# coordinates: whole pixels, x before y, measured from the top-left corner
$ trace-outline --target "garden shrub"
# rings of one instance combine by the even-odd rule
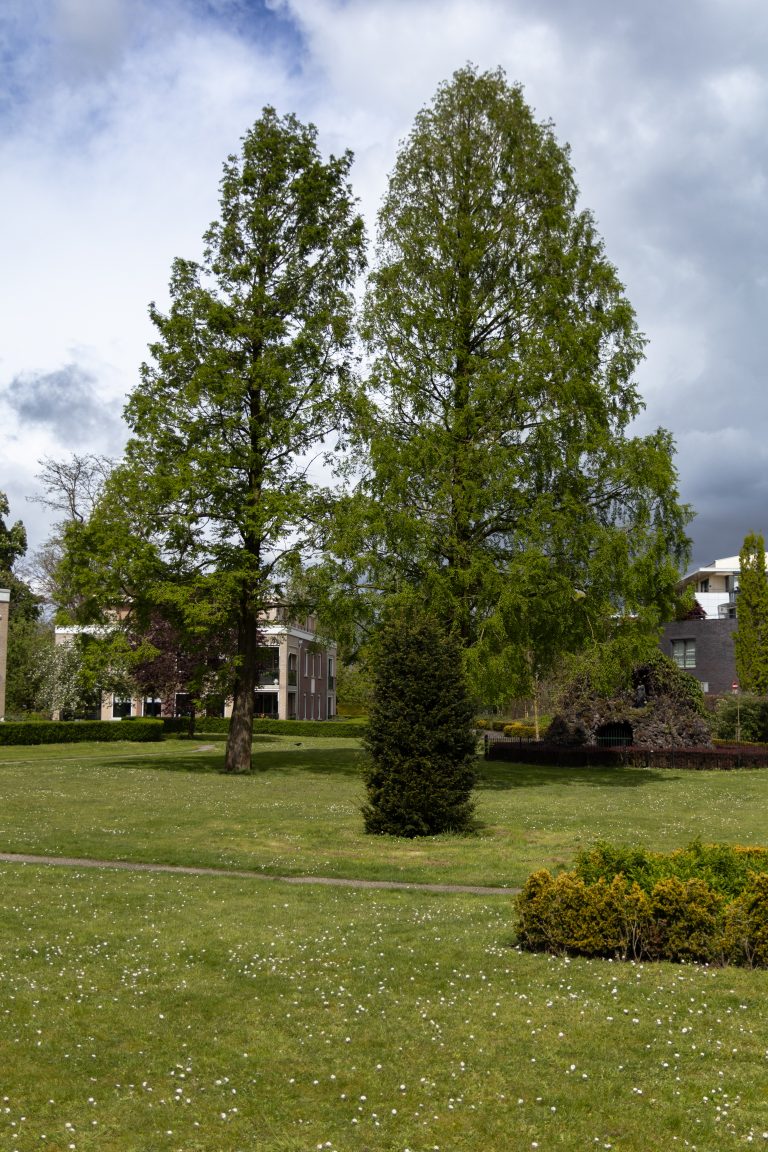
[[[749,883],[742,893],[730,904],[726,911],[723,937],[723,946],[726,958],[732,963],[755,967],[768,967],[768,873],[751,873]]]
[[[64,743],[126,741],[133,742],[154,742],[163,740],[163,724],[158,720],[142,719],[128,725],[113,721],[59,721],[15,723],[9,722],[0,724],[0,745],[32,745]]]
[[[553,876],[545,870],[530,875],[517,901],[518,943],[525,949],[608,957],[768,966],[768,849],[715,844],[705,845],[698,842],[668,854],[646,852],[641,849],[600,844],[579,854],[574,870]]]
[[[609,882],[602,878],[590,885],[573,873],[562,872],[553,878],[546,869],[530,876],[518,900],[518,942],[527,949],[621,958],[641,958],[650,920],[650,902],[637,884],[627,882],[622,876],[616,876]]]
[[[703,880],[693,879],[684,882],[676,877],[668,877],[658,882],[654,887],[650,897],[651,924],[647,950],[651,958],[675,961],[696,961],[707,962],[720,959],[722,954],[722,934],[721,929],[724,898],[709,887]]]
[[[683,881],[696,878],[706,881],[716,892],[731,897],[738,895],[748,882],[751,871],[768,871],[768,849],[724,844],[704,844],[698,839],[684,848],[668,853],[653,853],[640,848],[599,843],[576,854],[575,873],[588,883],[594,883],[600,878],[609,879],[619,874],[637,883],[648,894],[661,879],[675,877]]]
[[[473,790],[477,775],[473,704],[464,675],[461,650],[456,636],[414,598],[394,597],[384,612],[371,650],[372,698],[364,741],[370,758],[364,774],[368,802],[362,807],[366,832],[407,837],[466,831],[471,825],[474,803]]]
[[[735,740],[738,729],[740,740],[748,742],[762,742],[768,740],[768,701],[763,697],[747,695],[721,697],[716,704],[713,720],[714,733],[717,738],[727,740]]]
[[[256,718],[253,723],[253,734],[294,735],[333,738],[361,738],[365,732],[365,725],[357,721],[315,721],[264,719]],[[195,734],[226,735],[229,731],[230,721],[229,717],[208,717],[198,714],[195,723]],[[188,718],[163,719],[166,730],[184,732],[188,731]]]
[[[515,721],[504,725],[503,732],[505,736],[527,741],[536,739],[536,730],[534,725],[519,721]]]

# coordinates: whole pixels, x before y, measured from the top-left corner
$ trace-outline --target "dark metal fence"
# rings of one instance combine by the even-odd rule
[[[651,749],[634,746],[619,746],[591,745],[569,746],[505,738],[492,740],[486,738],[484,748],[485,759],[489,760],[562,767],[621,766],[727,771],[742,768],[768,768],[768,745],[731,745],[712,748],[706,747]]]

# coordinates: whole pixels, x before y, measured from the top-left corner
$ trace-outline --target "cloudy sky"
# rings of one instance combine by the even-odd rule
[[[747,531],[768,532],[768,392],[766,388],[768,149],[768,4],[763,0],[229,0],[2,0],[0,24],[0,488],[10,495],[12,517],[26,521],[33,547],[48,533],[45,513],[31,502],[39,458],[89,452],[119,453],[125,435],[120,413],[152,335],[146,312],[150,300],[163,306],[172,258],[200,256],[202,232],[216,215],[220,166],[266,103],[316,123],[324,151],[354,150],[353,183],[371,227],[399,143],[440,82],[469,60],[482,69],[503,65],[510,80],[521,82],[538,118],[553,120],[559,140],[569,143],[584,206],[591,208],[650,345],[638,379],[647,407],[638,431],[664,425],[676,436],[681,493],[695,508],[693,560],[736,554]]]

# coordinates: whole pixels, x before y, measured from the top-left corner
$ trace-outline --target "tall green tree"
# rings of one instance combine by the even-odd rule
[[[27,550],[27,535],[22,521],[18,520],[11,524],[6,521],[11,509],[6,494],[0,491],[0,587],[8,588],[11,592],[9,610],[6,693],[6,714],[17,715],[33,709],[40,676],[41,661],[53,642],[52,631],[40,617],[40,599],[19,572]]]
[[[634,438],[628,428],[643,406],[632,377],[645,347],[635,317],[589,213],[579,209],[568,149],[559,145],[549,124],[536,121],[519,88],[508,84],[501,70],[481,74],[469,66],[456,73],[418,117],[398,156],[379,216],[377,253],[365,300],[364,331],[373,368],[356,426],[362,481],[335,514],[335,583],[351,595],[369,587],[375,595],[413,584],[459,635],[474,686],[489,702],[546,674],[563,650],[583,642],[607,619],[631,619],[651,632],[671,611],[679,561],[686,551],[686,512],[678,502],[672,440],[665,430]],[[587,592],[582,604],[574,601],[574,588]]]
[[[465,681],[458,641],[415,598],[405,596],[390,602],[378,629],[372,652],[372,698],[365,741],[371,759],[365,775],[368,799],[363,811],[366,831],[409,837],[467,830],[473,813],[472,791],[476,777],[474,706]]]
[[[742,691],[760,694],[768,693],[768,578],[766,574],[765,545],[762,534],[749,534],[745,537],[740,554],[739,592],[736,599],[737,629],[734,639],[737,676]]]
[[[69,570],[76,570],[83,604],[140,600],[171,609],[174,622],[193,632],[234,632],[234,704],[225,762],[227,772],[250,771],[254,691],[259,663],[259,622],[262,609],[279,594],[280,568],[300,550],[317,494],[308,474],[312,456],[341,421],[349,385],[354,283],[363,266],[364,232],[349,186],[350,153],[324,161],[319,153],[315,128],[267,108],[223,167],[219,217],[206,232],[202,261],[176,260],[171,271],[169,312],[149,309],[158,337],[124,413],[132,432],[123,461],[106,482],[104,495],[87,524],[69,528]]]

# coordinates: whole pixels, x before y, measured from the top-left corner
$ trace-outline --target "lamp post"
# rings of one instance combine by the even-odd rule
[[[8,639],[9,608],[10,602],[10,590],[0,588],[0,722],[4,721],[5,715],[6,683]]]

